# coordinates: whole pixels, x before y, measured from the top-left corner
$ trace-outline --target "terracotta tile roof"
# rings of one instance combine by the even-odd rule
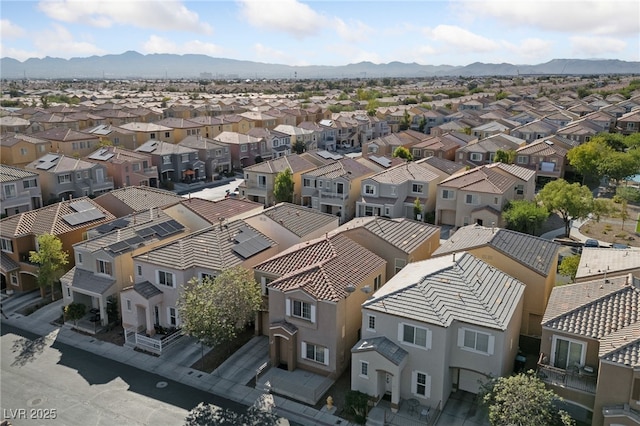
[[[0,221],[0,233],[6,237],[15,237],[32,234],[38,235],[47,233],[57,235],[63,234],[74,230],[90,228],[115,219],[115,216],[102,207],[93,200],[87,197],[83,197],[64,201],[37,209],[11,216]],[[68,205],[78,201],[85,201],[89,203],[105,215],[101,218],[73,226],[68,224],[63,218],[63,216],[77,212]]]
[[[386,264],[385,260],[345,236],[339,234],[328,237],[324,237],[296,245],[264,262],[256,266],[255,269],[281,277],[268,284],[269,286],[285,292],[295,289],[303,289],[318,300],[338,301],[348,296],[347,286],[359,283],[379,268]]]
[[[372,170],[361,164],[355,160],[350,158],[344,158],[309,171],[305,172],[303,176],[312,176],[330,179],[341,177],[350,180],[366,175],[373,174]]]
[[[310,209],[299,205],[287,203],[281,203],[264,210],[262,214],[268,217],[296,235],[301,238],[306,236],[333,223],[338,223],[338,218],[334,215],[320,212],[314,209]]]
[[[0,182],[10,182],[20,180],[31,177],[37,177],[38,175],[37,173],[33,172],[20,168],[2,164],[0,164]]]
[[[130,208],[132,212],[147,210],[151,208],[163,207],[184,200],[184,198],[172,192],[156,188],[144,186],[132,186],[114,190],[99,196],[95,199],[97,203],[106,202],[110,198],[114,198],[118,200],[123,204]]]
[[[428,169],[426,166],[421,163],[413,162],[408,162],[395,166],[367,178],[380,183],[398,184],[410,181],[431,182],[439,178],[437,174]]]
[[[446,188],[454,188],[465,191],[498,194],[503,194],[514,185],[514,179],[501,174],[484,166],[480,166],[475,168],[452,176],[442,181],[439,185]]]
[[[263,204],[244,199],[230,197],[214,201],[197,198],[191,198],[181,201],[180,204],[214,225],[218,225],[221,219],[228,220],[240,215],[254,211],[262,211],[264,207]]]

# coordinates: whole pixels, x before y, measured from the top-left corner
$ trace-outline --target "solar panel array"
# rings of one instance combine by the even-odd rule
[[[38,164],[36,165],[36,169],[44,170],[48,170],[54,166],[59,157],[59,155],[53,154],[46,154],[46,155],[42,157],[38,160]]]
[[[239,233],[235,235],[235,240],[237,244],[233,247],[233,251],[245,259],[249,258],[254,255],[269,248],[272,244],[267,239],[250,228],[244,226],[240,228]]]
[[[108,223],[103,224],[93,229],[101,234],[105,234],[112,231],[116,229],[122,229],[127,227],[129,223],[129,219],[125,218],[120,218],[115,220]]]
[[[122,241],[119,241],[108,246],[107,249],[115,253],[120,253],[135,249],[137,247],[145,242],[145,240],[155,235],[162,238],[180,231],[184,229],[184,225],[172,219],[162,223],[157,223],[135,231],[135,235]]]
[[[88,158],[105,161],[113,157],[115,154],[109,151],[107,148],[104,148],[91,154]]]
[[[93,209],[81,211],[74,213],[72,213],[62,216],[62,219],[66,221],[69,225],[74,226],[104,218],[105,214],[100,210],[96,208],[91,208]]]

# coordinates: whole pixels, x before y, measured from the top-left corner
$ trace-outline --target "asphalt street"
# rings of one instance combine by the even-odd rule
[[[189,410],[202,401],[243,413],[246,407],[237,403],[165,378],[55,341],[55,333],[43,337],[3,324],[0,338],[1,360],[1,401],[2,415],[16,426],[23,425],[182,425]]]

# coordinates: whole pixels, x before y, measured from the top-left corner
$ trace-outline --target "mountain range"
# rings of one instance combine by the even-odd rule
[[[227,59],[195,54],[152,54],[144,55],[134,51],[129,51],[121,54],[65,59],[48,57],[42,58],[32,58],[22,62],[11,58],[0,58],[0,78],[5,79],[136,79],[140,78],[149,79],[179,78],[196,79],[202,78],[245,79],[320,79],[343,78],[426,77],[462,76],[466,77],[536,75],[590,75],[613,74],[640,74],[640,62],[630,62],[618,60],[574,59],[555,59],[539,65],[488,64],[479,62],[464,66],[437,65],[422,65],[415,63],[392,62],[385,64],[366,62],[337,66],[296,66]]]

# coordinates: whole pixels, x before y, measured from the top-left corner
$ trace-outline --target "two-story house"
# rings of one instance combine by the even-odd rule
[[[99,145],[100,140],[97,136],[64,128],[56,127],[48,130],[33,134],[33,137],[50,141],[51,145],[51,150],[69,156],[73,156],[78,155],[82,157],[87,155],[94,151]]]
[[[202,123],[195,122],[185,118],[167,117],[163,119],[155,122],[154,124],[166,127],[173,129],[173,139],[177,144],[188,137],[201,135],[203,127]]]
[[[15,167],[4,165],[0,165],[0,179],[1,191],[0,196],[1,212],[2,218],[42,207],[42,197],[38,174],[30,171]]]
[[[265,150],[260,153],[263,160],[272,159],[290,155],[292,151],[291,142],[291,136],[287,134],[278,131],[260,127],[251,128],[246,135],[262,139],[265,143]]]
[[[522,167],[500,163],[493,164],[462,171],[442,181],[438,186],[438,192],[436,202],[436,224],[453,226],[458,227],[473,224],[502,226],[504,222],[501,214],[504,207],[509,201],[520,199],[532,200],[535,192],[535,178],[536,172]]]
[[[638,316],[638,307],[640,303],[640,279],[629,274],[605,279],[599,278],[585,282],[554,287],[542,323],[542,335],[538,368],[538,374],[546,384],[564,400],[565,408],[573,418],[585,424],[610,426],[619,425],[634,425],[640,422],[640,323]]]
[[[414,162],[409,162],[392,167],[375,174],[362,180],[361,196],[356,203],[356,217],[371,216],[383,216],[393,218],[403,217],[417,219],[414,212],[415,200],[418,199],[423,210],[422,214],[435,211],[437,184],[443,179],[424,165],[424,159]]]
[[[198,157],[198,151],[194,149],[172,143],[155,140],[149,140],[134,150],[151,156],[153,165],[157,168],[159,181],[161,185],[169,181],[186,182],[192,182],[206,179],[205,166],[203,162]]]
[[[640,132],[640,110],[638,109],[626,113],[617,119],[617,127],[623,135],[628,135]]]
[[[564,177],[565,168],[568,162],[567,157],[567,149],[560,145],[556,144],[550,140],[538,140],[516,149],[516,154],[515,163],[519,166],[535,171],[538,182],[540,184],[545,181]]]
[[[138,145],[136,135],[136,133],[119,127],[103,124],[101,124],[85,130],[86,133],[97,136],[100,141],[100,145],[111,145],[119,147],[123,147],[130,150],[134,150]]]
[[[559,245],[551,241],[530,235],[499,228],[482,227],[477,225],[470,225],[459,229],[433,253],[434,257],[451,254],[462,251],[466,251],[524,283],[526,287],[524,294],[521,334],[531,336],[540,336],[541,332],[540,324],[551,292],[556,283]]]
[[[132,285],[134,272],[133,257],[146,252],[154,247],[187,234],[190,230],[159,209],[149,209],[149,210],[120,218],[101,225],[89,231],[90,238],[74,244],[72,255],[76,264],[61,279],[64,304],[81,303],[87,308],[87,313],[95,314],[93,324],[83,321],[75,322],[73,326],[94,334],[109,323],[107,311],[107,303],[118,303],[120,292],[126,287]]]
[[[263,152],[267,152],[266,140],[236,132],[223,131],[223,132],[212,138],[217,142],[227,145],[230,151],[232,169],[242,168],[254,164],[257,157],[261,157]]]
[[[69,200],[11,216],[0,221],[0,235],[2,262],[0,271],[3,277],[3,282],[7,282],[7,291],[15,291],[19,292],[30,291],[38,288],[37,280],[38,266],[29,261],[30,251],[37,251],[37,235],[50,234],[58,236],[62,243],[62,250],[68,253],[72,253],[72,246],[83,239],[85,232],[90,228],[115,219],[112,214],[87,197],[77,199]],[[69,262],[65,267],[66,271],[74,266],[73,256],[69,256]]]
[[[105,165],[82,160],[60,154],[54,154],[50,153],[25,166],[25,169],[37,173],[40,178],[43,200],[47,203],[56,202],[71,197],[78,198],[84,196],[96,196],[114,189],[113,177],[108,176]]]
[[[471,143],[458,149],[455,155],[455,161],[466,166],[474,167],[495,162],[495,158],[497,151],[516,151],[525,141],[503,133],[487,137],[474,143]]]
[[[174,135],[174,130],[173,128],[153,123],[139,122],[131,122],[117,126],[124,130],[135,133],[135,137],[134,141],[136,145],[134,149],[147,141],[164,141],[172,144],[176,142]]]
[[[375,404],[386,395],[390,397],[392,411],[397,411],[403,400],[416,399],[420,405],[435,409],[444,406],[452,392],[461,390],[477,394],[480,384],[493,377],[507,375],[512,371],[517,350],[524,284],[468,253],[462,253],[408,264],[369,299],[362,304],[362,338],[352,347],[351,378],[351,389],[368,394]]]
[[[355,216],[355,205],[360,196],[362,180],[375,172],[352,158],[347,157],[302,173],[302,181],[301,204],[313,208],[322,212],[336,215],[340,217],[343,224]]]
[[[41,139],[30,135],[9,133],[0,134],[0,163],[20,167],[30,163],[40,157],[51,151],[53,146],[51,141],[45,139]]]
[[[204,162],[205,168],[205,174],[208,179],[215,180],[220,178],[224,174],[230,172],[232,168],[231,163],[231,154],[228,145],[199,135],[192,135],[182,139],[179,145],[198,151],[198,158]]]
[[[151,208],[160,207],[164,207],[184,200],[184,198],[174,192],[152,187],[142,186],[131,186],[117,189],[101,195],[95,198],[95,202],[113,214],[117,217],[127,216],[133,213],[147,210]]]
[[[126,186],[147,186],[158,187],[158,171],[156,166],[152,165],[152,157],[146,153],[133,151],[125,148],[114,146],[106,146],[94,152],[85,158],[87,161],[104,165],[106,172],[113,180],[114,187],[119,188]]]

